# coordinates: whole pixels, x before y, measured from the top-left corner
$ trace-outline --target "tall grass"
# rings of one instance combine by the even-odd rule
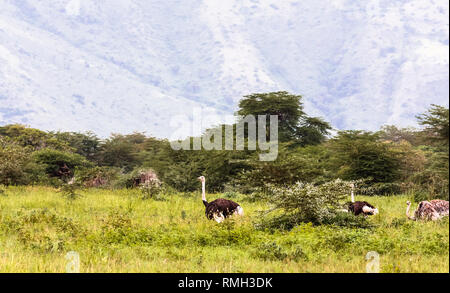
[[[255,229],[254,224],[258,217],[258,211],[268,208],[263,201],[251,201],[240,195],[233,196],[245,209],[245,217],[228,219],[222,225],[206,219],[200,194],[185,194],[165,195],[163,200],[143,199],[139,190],[108,190],[92,189],[78,192],[79,196],[71,199],[51,188],[39,187],[7,187],[0,195],[0,272],[65,272],[67,261],[65,257],[70,250],[80,253],[80,272],[365,272],[367,263],[365,256],[371,250],[380,254],[380,272],[449,272],[449,225],[448,218],[438,222],[412,222],[405,218],[405,200],[413,200],[412,196],[368,197],[359,196],[357,200],[367,200],[379,208],[380,214],[370,218],[371,228],[348,228],[329,225],[315,226],[311,224],[302,224],[289,231]]]

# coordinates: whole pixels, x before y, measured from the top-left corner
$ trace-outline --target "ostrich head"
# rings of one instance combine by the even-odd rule
[[[203,176],[201,176],[196,179],[200,180],[198,181],[205,182],[205,177]]]
[[[412,204],[410,203],[412,202],[408,201],[406,202],[407,206],[410,206]]]

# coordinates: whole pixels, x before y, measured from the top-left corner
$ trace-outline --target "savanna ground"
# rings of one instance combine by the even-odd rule
[[[222,225],[206,219],[199,193],[167,195],[158,200],[142,199],[138,190],[108,190],[94,189],[77,192],[81,195],[73,200],[54,189],[43,187],[8,187],[0,195],[0,272],[65,272],[67,263],[66,255],[70,250],[80,254],[80,272],[275,272],[352,272],[365,273],[368,262],[365,257],[369,251],[376,251],[380,256],[380,272],[449,272],[449,222],[447,218],[439,222],[416,222],[407,220],[405,216],[405,203],[412,196],[368,197],[358,196],[358,200],[367,200],[379,208],[380,213],[368,220],[374,227],[365,229],[303,224],[290,231],[263,231],[255,228],[254,223],[259,217],[258,211],[268,207],[262,202],[253,202],[239,194],[235,199],[244,207],[245,217],[226,220]],[[221,195],[209,195],[210,200]]]

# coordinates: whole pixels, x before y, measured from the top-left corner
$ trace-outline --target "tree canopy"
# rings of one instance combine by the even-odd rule
[[[427,194],[427,198],[448,198],[449,108],[433,105],[417,118],[423,129],[401,128],[394,125],[383,126],[378,132],[358,130],[342,130],[330,138],[330,124],[320,118],[308,116],[303,107],[302,96],[281,91],[277,92],[251,94],[243,98],[236,113],[241,116],[252,115],[278,115],[279,141],[276,160],[266,162],[259,159],[261,151],[220,149],[192,151],[188,150],[174,150],[168,140],[154,138],[138,132],[126,135],[114,134],[106,139],[101,139],[92,133],[64,132],[48,132],[18,124],[0,126],[0,184],[10,185],[33,184],[61,184],[74,176],[86,181],[87,186],[93,182],[108,182],[109,186],[126,187],[131,175],[142,169],[154,170],[158,177],[165,185],[183,192],[191,192],[199,189],[197,177],[203,175],[208,178],[207,188],[209,192],[236,191],[255,194],[267,189],[267,184],[278,186],[290,185],[300,182],[318,185],[338,179],[349,180],[363,180],[373,194],[393,193],[412,189]],[[212,129],[222,134],[222,143],[225,143],[224,124]],[[237,125],[227,125],[228,130],[232,127],[234,137],[237,132]],[[211,137],[203,133],[202,138]]]
[[[417,117],[419,124],[425,126],[424,130],[428,138],[440,144],[448,146],[449,144],[449,109],[438,105],[432,104],[430,108],[427,112],[419,115]]]
[[[320,118],[316,117],[309,117],[304,111],[302,100],[302,96],[291,94],[285,91],[278,91],[280,92],[258,93],[245,96],[240,102],[237,114],[241,116],[254,115],[264,115],[268,116],[273,115],[278,115],[279,138],[280,142],[291,142],[298,145],[315,145],[323,142],[331,129],[331,125]],[[269,118],[266,122],[269,123]]]

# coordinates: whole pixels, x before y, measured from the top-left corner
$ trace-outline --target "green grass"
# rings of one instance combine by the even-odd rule
[[[447,218],[439,222],[416,222],[407,220],[405,216],[405,202],[413,198],[405,195],[388,197],[368,197],[358,196],[358,200],[367,200],[379,208],[380,214],[368,219],[375,227],[368,229],[348,228],[303,224],[290,231],[260,231],[255,229],[253,223],[258,217],[258,210],[266,209],[265,202],[248,202],[241,196],[236,199],[245,209],[245,217],[230,219],[221,224],[206,219],[199,193],[194,197],[183,195],[164,196],[165,200],[142,200],[137,190],[96,190],[80,191],[81,196],[72,200],[65,197],[54,189],[42,187],[9,187],[0,196],[0,272],[65,272],[67,261],[65,257],[68,251],[77,251],[80,256],[80,272],[306,272],[365,272],[367,263],[365,257],[368,251],[379,252],[381,272],[449,272],[449,223]],[[221,195],[209,195],[210,200]]]

